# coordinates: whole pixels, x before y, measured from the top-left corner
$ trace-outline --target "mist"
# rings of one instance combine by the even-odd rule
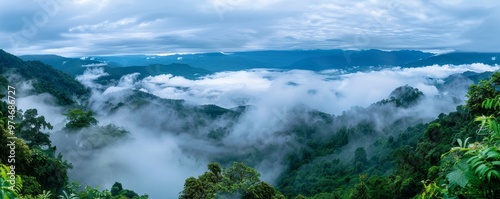
[[[139,80],[137,74],[125,75],[118,82],[103,86],[94,82],[99,78],[106,75],[99,67],[89,67],[85,73],[75,78],[93,91],[88,101],[80,101],[92,110],[100,126],[115,124],[131,133],[126,137],[111,141],[103,147],[98,147],[81,137],[93,131],[91,127],[72,134],[64,131],[66,121],[61,107],[57,107],[50,95],[27,95],[18,100],[21,109],[36,108],[55,128],[50,132],[52,141],[64,158],[72,163],[74,168],[69,171],[70,181],[77,181],[83,184],[109,189],[114,182],[121,182],[125,188],[134,190],[139,194],[147,194],[152,198],[177,197],[187,177],[201,175],[210,161],[229,162],[242,160],[262,173],[261,179],[273,184],[286,166],[285,157],[303,144],[285,132],[300,119],[306,121],[315,121],[307,112],[318,111],[334,115],[348,114],[349,122],[355,124],[367,118],[377,119],[376,126],[381,129],[394,121],[407,116],[414,116],[423,121],[429,121],[441,113],[448,113],[464,102],[467,89],[472,82],[467,79],[455,79],[452,87],[442,86],[444,79],[451,75],[468,71],[481,72],[498,70],[498,66],[473,64],[469,65],[436,65],[418,68],[390,68],[377,71],[360,72],[347,74],[334,70],[318,72],[299,70],[287,71],[264,69],[217,73],[194,80],[168,75],[150,76]],[[357,107],[367,107],[376,102],[387,98],[394,89],[405,84],[419,89],[426,96],[410,109],[387,108],[388,116],[356,114]],[[232,111],[213,118],[198,110],[199,105],[216,105]],[[228,131],[219,139],[210,139],[208,133],[215,129],[224,129]],[[359,146],[369,146],[367,142],[360,140],[345,147],[348,154]],[[337,130],[341,124],[337,122],[330,127],[332,131],[325,131],[320,137]],[[137,96],[141,93],[151,94],[146,103],[142,102]],[[237,111],[237,107],[244,107],[244,111]]]

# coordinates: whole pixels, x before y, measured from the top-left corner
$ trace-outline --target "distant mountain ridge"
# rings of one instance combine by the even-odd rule
[[[261,51],[241,52],[223,53],[175,54],[166,56],[146,55],[110,56],[99,56],[86,58],[86,60],[96,60],[123,66],[140,65],[178,63],[188,64],[193,67],[215,72],[226,71],[232,71],[259,68],[294,69],[300,69],[318,71],[329,69],[349,69],[358,66],[393,66],[415,62],[432,56],[435,54],[418,51],[410,50],[391,51],[371,50],[363,50],[359,51],[349,50],[294,50],[290,51]]]
[[[396,66],[405,67],[417,67],[438,64],[438,65],[451,64],[457,65],[462,64],[482,63],[491,65],[500,64],[500,53],[460,52],[452,52],[444,54],[436,54],[413,50],[385,51],[373,49],[369,50],[302,50],[280,51],[259,51],[226,53],[222,52],[214,53],[184,54],[174,54],[165,56],[151,55],[104,56],[87,57],[85,60],[89,60],[100,61],[112,64],[115,66],[142,66],[152,64],[161,64],[180,63],[214,72],[243,70],[257,68],[296,69],[300,69],[318,71],[330,69],[357,70],[375,69],[379,68]]]
[[[143,78],[149,76],[154,76],[164,74],[171,74],[175,76],[182,76],[189,79],[194,79],[211,73],[211,72],[203,69],[195,68],[185,64],[170,63],[166,65],[162,64],[151,64],[144,66],[133,66],[121,67],[112,63],[100,61],[75,58],[68,58],[55,55],[26,55],[19,57],[26,61],[39,61],[51,66],[54,68],[59,70],[74,77],[83,74],[88,67],[100,67],[104,68],[104,71],[110,75],[99,78],[100,81],[117,80],[124,75],[135,73],[139,73],[139,78]]]
[[[493,65],[500,64],[500,53],[454,52],[443,54],[436,54],[412,50],[385,51],[372,49],[359,51],[349,50],[303,50],[281,51],[260,51],[225,53],[224,52],[192,54],[152,55],[101,56],[74,58],[67,58],[55,55],[28,55],[19,57],[26,61],[40,61],[66,73],[75,76],[83,74],[87,67],[102,67],[109,76],[101,77],[100,81],[118,80],[123,75],[134,73],[139,73],[139,79],[150,75],[171,74],[175,76],[182,76],[188,79],[196,79],[215,72],[245,70],[257,68],[269,68],[287,70],[298,69],[316,71],[322,71],[331,69],[342,70],[348,72],[353,72],[375,70],[391,67],[415,67],[450,64],[454,65],[480,63]]]
[[[404,65],[406,67],[416,67],[432,65],[436,64],[439,65],[449,64],[454,65],[467,64],[480,63],[487,64],[491,65],[500,64],[500,53],[489,53],[467,52],[451,52],[453,53],[442,54],[430,57]]]

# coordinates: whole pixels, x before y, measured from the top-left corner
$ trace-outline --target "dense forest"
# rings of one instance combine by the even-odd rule
[[[500,150],[499,146],[500,126],[496,121],[500,104],[500,73],[479,74],[472,78],[491,76],[471,86],[468,91],[465,105],[457,106],[456,111],[446,114],[442,113],[433,118],[418,117],[414,114],[408,114],[403,117],[395,116],[401,111],[412,113],[425,96],[422,92],[409,86],[398,87],[385,99],[366,107],[354,107],[337,116],[301,107],[297,107],[286,128],[273,133],[293,138],[284,158],[285,165],[276,182],[263,182],[261,174],[252,166],[268,157],[269,151],[276,151],[282,146],[274,145],[250,149],[237,153],[222,152],[207,155],[211,162],[204,173],[186,179],[183,188],[178,196],[164,196],[168,198],[308,198],[316,199],[353,198],[500,198]],[[148,198],[147,194],[141,195],[132,190],[124,188],[120,182],[114,183],[112,187],[88,187],[69,180],[68,173],[71,169],[81,169],[81,165],[73,165],[52,142],[79,138],[80,143],[70,143],[70,147],[79,148],[82,144],[94,151],[135,140],[130,132],[123,127],[112,124],[102,125],[89,108],[92,104],[86,104],[90,91],[72,77],[38,61],[24,61],[0,50],[0,78],[2,102],[0,106],[1,115],[0,164],[0,198],[89,198]],[[168,123],[158,125],[158,129],[176,132],[189,132],[191,137],[196,137],[221,148],[225,147],[221,140],[229,135],[229,131],[244,112],[254,108],[246,106],[228,109],[212,105],[199,106],[186,104],[181,100],[165,100],[136,90],[122,101],[108,103],[101,107],[109,113],[117,112],[126,107],[138,112],[147,106],[162,110],[178,118],[198,118],[189,122],[172,125]],[[59,106],[64,107],[65,125],[61,131],[50,135],[46,132],[54,127],[36,109],[18,110],[10,104],[7,95],[8,86],[21,79],[33,80],[33,93],[48,93],[54,96]],[[9,157],[11,142],[15,144],[15,168],[10,167]],[[9,138],[13,132],[18,137],[13,141]],[[15,171],[15,180],[11,181],[10,176]],[[205,151],[191,151],[195,154]],[[379,122],[380,117],[386,121]]]

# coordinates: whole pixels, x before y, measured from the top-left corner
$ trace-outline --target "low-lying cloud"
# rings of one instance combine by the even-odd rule
[[[194,80],[168,75],[151,76],[139,80],[137,74],[125,75],[115,85],[105,86],[93,82],[98,78],[107,74],[101,69],[92,67],[83,75],[76,78],[93,91],[88,104],[97,117],[100,126],[112,123],[129,131],[132,139],[119,141],[106,147],[98,149],[73,148],[76,137],[66,136],[64,132],[54,133],[52,139],[68,160],[72,161],[75,167],[70,173],[70,179],[94,186],[99,185],[103,188],[109,188],[116,181],[122,182],[125,188],[133,189],[140,194],[147,193],[153,198],[177,197],[187,177],[201,175],[210,161],[224,159],[222,155],[229,161],[241,154],[250,154],[255,167],[262,173],[262,179],[273,183],[277,178],[284,167],[286,155],[302,143],[296,143],[293,136],[275,133],[287,128],[294,117],[299,117],[303,112],[297,110],[316,110],[337,115],[356,106],[365,107],[385,98],[397,87],[407,85],[416,87],[428,96],[412,109],[395,112],[389,120],[410,115],[416,115],[424,118],[435,117],[440,113],[454,111],[456,104],[452,98],[464,101],[467,88],[471,81],[457,79],[452,93],[437,87],[447,76],[468,71],[481,72],[498,70],[498,66],[492,66],[481,64],[436,66],[417,68],[391,68],[375,71],[346,74],[338,71],[315,72],[302,70],[287,71],[264,69],[217,73]],[[147,105],[129,106],[128,98],[138,91],[146,92],[161,98],[185,100],[184,107],[193,107],[200,105],[212,104],[231,109],[240,106],[247,106],[246,110],[236,118],[223,117],[212,119],[194,112],[181,113],[165,101],[155,100]],[[58,107],[47,108],[42,102],[33,104],[27,102],[40,100],[35,97],[26,97],[19,106],[41,108],[40,113],[49,118],[53,117],[62,120],[61,115],[54,112]],[[206,137],[209,131],[219,127],[227,127],[228,134],[217,142]],[[382,127],[385,120],[380,119],[377,125]],[[441,95],[440,101],[435,99],[435,95]]]
[[[481,72],[497,70],[499,66],[492,66],[481,64],[472,64],[470,65],[448,65],[440,66],[436,65],[418,68],[391,68],[378,71],[362,72],[347,74],[338,74],[328,71],[323,73],[301,70],[281,71],[264,69],[230,72],[222,72],[207,76],[197,80],[189,80],[182,77],[175,77],[170,75],[151,76],[128,86],[138,88],[162,98],[173,99],[183,99],[198,104],[213,104],[227,108],[231,108],[242,105],[250,105],[272,107],[283,105],[294,105],[299,103],[318,110],[333,114],[338,114],[353,106],[365,106],[387,97],[394,88],[404,85],[408,85],[417,88],[426,94],[431,96],[439,94],[435,85],[439,79],[445,78],[452,74],[461,73],[468,71]],[[462,99],[466,96],[456,96]]]

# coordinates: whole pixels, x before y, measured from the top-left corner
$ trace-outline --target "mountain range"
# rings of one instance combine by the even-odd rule
[[[169,73],[175,76],[182,76],[191,79],[216,72],[244,70],[256,68],[269,68],[286,70],[297,69],[319,71],[333,69],[351,72],[386,68],[391,67],[418,67],[422,66],[452,64],[456,65],[463,64],[481,63],[493,65],[500,64],[500,53],[453,52],[444,54],[436,54],[411,50],[390,51],[372,50],[359,51],[347,50],[312,50],[278,51],[263,51],[245,52],[223,53],[175,54],[162,56],[154,55],[95,56],[78,58],[67,58],[54,55],[24,55],[19,58],[28,61],[36,60],[42,62],[73,76],[82,74],[85,69],[81,66],[102,66],[110,76],[121,76],[123,70],[129,73],[138,72],[143,76]],[[127,68],[118,70],[112,69],[117,67]]]

